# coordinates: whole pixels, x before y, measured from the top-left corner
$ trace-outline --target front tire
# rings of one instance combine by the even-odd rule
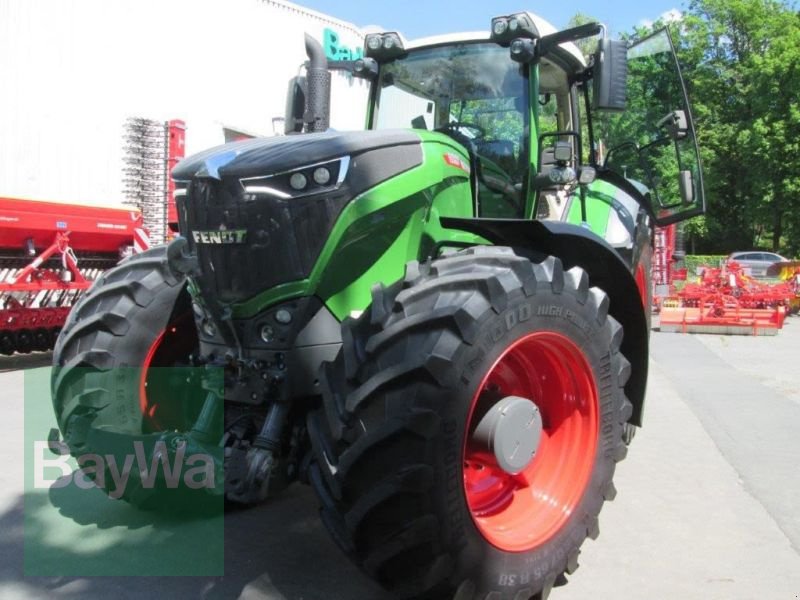
[[[564,273],[560,261],[551,257],[536,265],[505,248],[476,247],[425,265],[409,264],[404,280],[387,288],[376,286],[370,310],[343,325],[344,346],[335,362],[325,365],[323,409],[309,416],[309,430],[316,460],[309,475],[320,499],[322,519],[338,543],[368,574],[403,598],[510,599],[544,598],[558,579],[575,569],[581,542],[598,534],[597,518],[604,500],[612,499],[614,463],[626,455],[621,430],[633,410],[622,391],[631,367],[619,352],[622,327],[607,314],[608,298],[598,289],[589,287],[587,274],[577,267]],[[542,414],[543,432],[536,456],[520,475],[509,475],[475,449],[473,430],[489,404],[498,396],[523,396],[535,402]]]
[[[186,367],[191,353],[197,348],[197,337],[184,277],[173,272],[168,265],[166,246],[160,246],[126,260],[103,274],[74,306],[56,342],[53,357],[52,395],[55,413],[65,442],[73,456],[105,455],[110,447],[129,447],[129,441],[141,440],[149,444],[148,437],[163,431],[182,431],[191,426],[202,405],[202,398],[190,393],[197,388],[186,385],[187,369],[163,369],[150,367]],[[133,468],[130,485],[120,492],[122,499],[141,507],[154,508],[159,502],[158,488],[144,489],[137,479],[137,471]],[[112,492],[108,473],[103,479],[106,484],[103,491]]]

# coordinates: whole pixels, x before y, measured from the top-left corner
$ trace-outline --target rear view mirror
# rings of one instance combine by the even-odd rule
[[[681,199],[684,206],[689,206],[693,205],[695,200],[693,175],[691,170],[681,170],[678,175],[679,179],[679,187]]]
[[[670,138],[676,141],[685,138],[688,134],[688,125],[686,115],[683,110],[674,110],[658,122],[658,128],[665,128]]]
[[[287,92],[284,126],[286,135],[303,132],[304,124],[304,116],[306,100],[307,86],[306,77],[298,76],[290,79]]]
[[[596,111],[617,112],[624,111],[626,107],[628,66],[627,59],[627,42],[601,38],[598,43],[598,49],[594,56],[593,71],[593,106]]]

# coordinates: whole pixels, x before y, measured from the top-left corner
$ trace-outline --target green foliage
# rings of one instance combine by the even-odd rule
[[[684,264],[690,276],[697,276],[697,267],[702,266],[719,267],[726,259],[727,255],[687,255],[684,260]]]
[[[594,38],[585,38],[577,41],[576,44],[581,51],[588,62],[590,57],[597,49],[597,40]],[[571,28],[576,27],[590,23],[595,23],[600,21],[597,19],[584,13],[578,12],[569,21],[566,28]]]
[[[775,0],[693,0],[681,24],[677,46],[692,100],[704,165],[708,207],[704,231],[693,231],[702,249],[725,251],[761,246],[794,254],[800,246],[800,119],[800,16],[793,7]]]

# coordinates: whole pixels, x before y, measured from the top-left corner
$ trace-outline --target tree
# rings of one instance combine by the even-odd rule
[[[703,157],[709,203],[705,251],[725,251],[768,244],[773,249],[796,253],[800,244],[800,220],[798,198],[800,191],[800,168],[796,160],[800,135],[800,70],[800,18],[793,8],[775,0],[693,0],[682,23],[678,51],[690,89]]]
[[[597,42],[596,38],[586,38],[576,41],[575,43],[581,51],[588,62],[590,57],[597,49]],[[570,19],[567,25],[567,28],[572,28],[591,23],[597,23],[599,20],[584,13],[578,12]]]

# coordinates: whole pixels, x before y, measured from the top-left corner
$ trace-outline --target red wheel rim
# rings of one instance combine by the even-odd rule
[[[591,475],[595,459],[599,434],[598,392],[594,376],[583,352],[569,338],[554,332],[537,332],[522,337],[505,350],[485,376],[472,400],[464,449],[464,485],[467,502],[474,522],[485,539],[501,550],[519,552],[535,549],[553,537],[569,518],[583,496]],[[500,469],[495,458],[472,443],[471,434],[487,410],[500,398],[513,395],[531,399],[541,411],[543,429],[536,455],[521,473],[512,475]]]
[[[158,407],[158,401],[154,398],[148,398],[148,377],[150,374],[150,368],[153,363],[154,357],[161,346],[168,330],[164,329],[157,337],[149,349],[144,360],[140,374],[139,381],[139,399],[141,412],[144,418],[152,422],[155,420],[155,414]],[[157,426],[157,423],[152,424]]]
[[[164,384],[155,376],[153,368],[177,366],[186,359],[198,341],[190,313],[185,313],[160,332],[146,353],[139,375],[139,403],[144,423],[145,429],[152,431],[180,428],[183,418],[177,406],[176,398],[170,397],[169,390],[160,389]]]
[[[647,307],[647,291],[647,287],[646,276],[644,266],[640,264],[637,268],[635,278],[642,302],[646,309]]]

